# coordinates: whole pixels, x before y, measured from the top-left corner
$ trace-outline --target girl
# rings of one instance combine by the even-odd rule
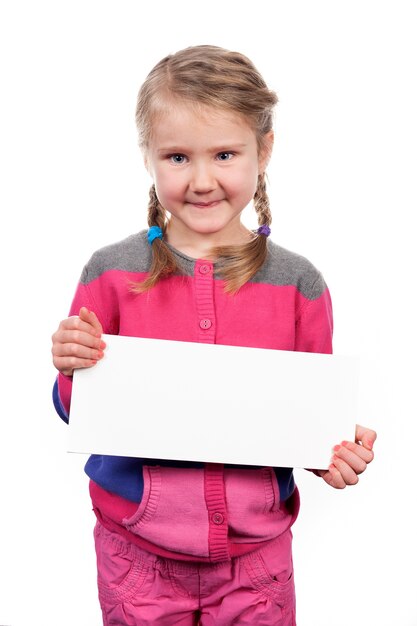
[[[59,373],[54,390],[55,405],[62,418],[68,422],[72,379],[74,369],[94,366],[104,353],[102,333],[324,353],[331,353],[332,319],[330,295],[322,276],[309,261],[269,241],[271,216],[265,183],[265,172],[273,144],[272,115],[277,99],[251,62],[243,55],[212,46],[196,46],[166,57],[151,71],[139,92],[136,119],[146,167],[153,180],[148,210],[149,229],[96,252],[84,268],[68,318],[61,322],[53,338],[53,361]],[[298,491],[290,468],[248,467],[91,455],[86,466],[97,524],[95,529],[99,596],[105,625],[226,625],[237,624],[293,626],[295,622],[295,599],[291,552],[291,529],[299,510]],[[354,484],[373,457],[374,431],[357,426],[356,441],[336,445],[329,470],[314,472],[335,489]],[[253,233],[241,224],[241,213],[253,198],[260,227]],[[143,427],[154,416],[143,414]]]

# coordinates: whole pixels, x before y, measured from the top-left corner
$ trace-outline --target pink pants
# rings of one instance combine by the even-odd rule
[[[295,598],[291,550],[292,534],[290,530],[257,551],[216,564],[190,563],[155,556],[129,542],[123,537],[104,528],[101,524],[97,523],[94,533],[97,553],[99,597],[105,626],[241,626],[295,626]]]

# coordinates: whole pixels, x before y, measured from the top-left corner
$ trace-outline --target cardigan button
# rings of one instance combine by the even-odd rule
[[[202,274],[208,274],[211,270],[211,266],[206,264],[199,266],[199,272]]]
[[[199,324],[201,329],[209,329],[212,325],[212,324],[211,320],[207,319],[202,319]]]
[[[213,514],[211,520],[212,518],[213,523],[219,525],[223,524],[224,520],[224,516],[219,512],[217,512]]]

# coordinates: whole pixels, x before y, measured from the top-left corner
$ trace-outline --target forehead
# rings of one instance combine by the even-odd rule
[[[212,107],[195,106],[184,104],[175,104],[171,108],[167,107],[155,114],[152,123],[152,130],[150,138],[150,145],[162,142],[175,143],[182,141],[191,141],[195,143],[204,143],[223,139],[229,141],[256,141],[256,135],[245,117],[234,112]]]

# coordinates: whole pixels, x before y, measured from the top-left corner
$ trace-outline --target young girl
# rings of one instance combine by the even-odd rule
[[[164,58],[152,70],[139,92],[136,119],[146,167],[153,180],[148,210],[149,229],[96,252],[84,268],[68,318],[61,322],[53,338],[53,361],[59,373],[54,390],[55,405],[60,416],[68,422],[73,370],[93,366],[105,354],[102,333],[311,352],[331,353],[332,317],[330,296],[322,276],[309,261],[269,241],[271,216],[265,183],[265,172],[273,143],[272,116],[277,99],[251,62],[243,55],[212,46],[196,46]],[[95,530],[100,601],[105,625],[260,625],[293,626],[295,622],[295,599],[291,552],[291,529],[299,510],[298,491],[290,468],[249,467],[91,455],[86,466],[97,524]],[[314,471],[335,489],[355,484],[373,457],[374,431],[357,426],[356,441],[336,444],[328,471]],[[241,224],[241,213],[253,198],[260,227],[253,233]],[[143,428],[155,416],[143,414]],[[211,394],[214,379],[205,379]],[[161,367],[156,376],[170,375]]]

